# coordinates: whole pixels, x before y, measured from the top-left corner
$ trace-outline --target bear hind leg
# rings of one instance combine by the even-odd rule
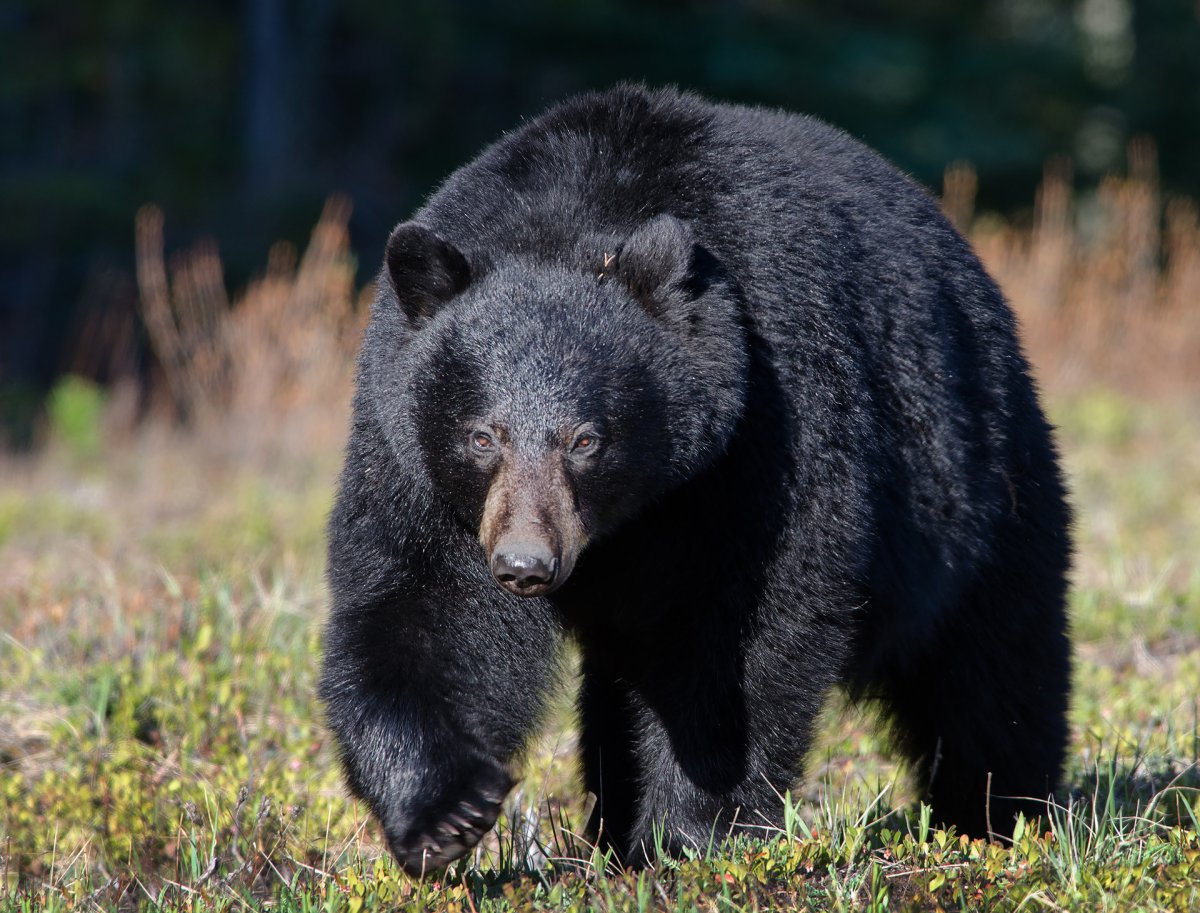
[[[918,788],[932,808],[934,820],[974,837],[1010,837],[1018,811],[1028,818],[1046,814],[1045,800],[1059,784],[1068,740],[1067,714],[1070,662],[1065,603],[1067,552],[1064,535],[1046,535],[1047,551],[1028,550],[1028,529],[1016,536],[1016,522],[1008,541],[1024,543],[1016,560],[995,562],[981,573],[924,648],[894,661],[878,683],[901,748],[913,763]]]

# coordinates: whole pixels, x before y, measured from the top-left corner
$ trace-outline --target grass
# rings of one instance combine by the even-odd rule
[[[614,870],[569,832],[585,816],[570,757],[573,735],[566,697],[529,757],[527,776],[490,843],[438,881],[412,882],[392,866],[363,807],[346,799],[313,694],[322,608],[321,529],[336,461],[225,480],[216,499],[181,488],[134,494],[129,478],[164,479],[188,462],[186,438],[163,440],[83,470],[70,453],[53,448],[34,463],[7,465],[0,516],[8,517],[0,553],[0,866],[6,910],[149,906],[185,909],[446,909],[746,910],[804,905],[817,909],[1187,909],[1200,903],[1200,734],[1200,575],[1193,556],[1200,553],[1200,431],[1192,405],[1153,404],[1090,393],[1054,403],[1080,514],[1081,561],[1073,605],[1077,645],[1070,798],[1043,831],[1028,829],[1010,847],[973,842],[928,827],[866,713],[834,701],[786,832],[635,875]],[[140,518],[149,502],[160,508],[152,523]]]
[[[0,911],[107,909],[359,911],[388,909],[483,910],[1189,910],[1200,908],[1200,407],[1191,382],[1195,364],[1174,360],[1198,334],[1200,315],[1180,316],[1176,347],[1154,359],[1162,328],[1148,313],[1189,285],[1176,248],[1150,277],[1132,273],[1143,310],[1131,321],[1095,318],[1153,363],[1140,381],[1126,356],[1111,364],[1071,347],[1065,335],[1032,346],[1046,381],[1078,512],[1078,556],[1072,602],[1076,657],[1068,790],[1048,822],[1023,827],[1011,845],[990,844],[934,829],[866,710],[835,697],[790,804],[785,829],[635,873],[621,871],[572,834],[587,813],[571,759],[575,741],[568,684],[526,761],[526,776],[485,844],[438,879],[410,880],[393,866],[365,809],[346,797],[313,692],[325,591],[321,540],[345,422],[346,378],[360,309],[346,280],[345,204],[332,205],[304,258],[276,250],[268,274],[222,318],[218,262],[210,247],[173,265],[145,263],[143,292],[170,379],[156,399],[157,419],[131,425],[120,395],[67,387],[38,453],[0,458]],[[1010,289],[1027,327],[1063,333],[1062,313],[1081,309],[1078,277],[1116,250],[1085,246],[1044,204],[1028,233],[984,221],[975,238],[985,255],[1046,257],[1032,241],[1061,247],[1053,292],[1015,282]],[[229,368],[255,339],[273,352],[250,372]],[[151,211],[140,223],[142,256],[153,260],[159,222]],[[960,171],[952,209],[961,221],[970,211]],[[254,420],[265,402],[283,418],[269,426]],[[988,260],[1001,279],[1020,263]],[[1145,199],[1115,184],[1114,199]],[[1131,305],[1114,290],[1113,312]]]

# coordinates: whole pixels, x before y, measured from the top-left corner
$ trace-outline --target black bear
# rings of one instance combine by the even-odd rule
[[[348,453],[330,526],[329,574],[333,598],[320,689],[351,790],[369,804],[404,869],[434,870],[465,854],[494,823],[520,754],[561,674],[563,642],[573,637],[582,660],[579,705],[583,783],[597,798],[588,832],[630,864],[643,863],[657,845],[670,852],[778,823],[826,695],[834,685],[879,701],[937,819],[976,837],[1009,832],[1016,812],[1036,813],[1055,786],[1065,754],[1069,667],[1065,591],[1070,555],[1069,516],[1052,438],[1002,295],[930,197],[859,142],[816,120],[787,113],[709,103],[693,95],[625,86],[572,99],[502,138],[457,172],[390,239],[361,359]]]

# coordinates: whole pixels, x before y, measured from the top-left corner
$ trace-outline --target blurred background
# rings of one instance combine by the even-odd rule
[[[123,381],[126,424],[153,412],[189,410],[181,364],[230,307],[247,283],[268,273],[269,251],[277,241],[274,276],[285,274],[332,194],[355,289],[370,281],[389,227],[406,216],[439,181],[498,134],[571,93],[628,79],[679,85],[717,98],[812,112],[868,142],[939,195],[948,166],[957,178],[954,216],[966,231],[1007,227],[1056,233],[1049,243],[1103,244],[1105,232],[1129,230],[1111,205],[1141,205],[1136,269],[1159,271],[1166,263],[1167,202],[1200,194],[1200,5],[1193,0],[859,0],[834,4],[800,0],[610,0],[485,2],[481,0],[256,0],[166,4],[132,0],[63,4],[9,0],[0,12],[0,384],[0,424],[10,445],[35,441],[49,390],[66,373],[112,388]],[[192,274],[151,302],[154,252],[144,246],[140,287],[134,234],[135,214],[148,203],[161,215],[158,259],[193,256]],[[1054,250],[1040,267],[1041,297],[1067,295],[1073,252]],[[1152,200],[1103,199],[1103,180],[1113,174],[1135,179]],[[1049,162],[1052,197],[1038,227],[1035,194]],[[1139,296],[1160,298],[1148,275],[1123,275]],[[169,325],[181,306],[205,326]],[[1000,274],[1006,253],[977,241]],[[1174,212],[1171,231],[1186,231],[1194,213]]]

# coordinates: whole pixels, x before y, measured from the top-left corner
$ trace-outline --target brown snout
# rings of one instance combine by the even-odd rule
[[[586,540],[570,483],[559,456],[552,453],[538,459],[522,460],[515,455],[506,454],[493,479],[485,504],[480,530],[480,541],[485,551],[493,577],[501,587],[519,596],[544,596],[561,586],[570,575]]]

